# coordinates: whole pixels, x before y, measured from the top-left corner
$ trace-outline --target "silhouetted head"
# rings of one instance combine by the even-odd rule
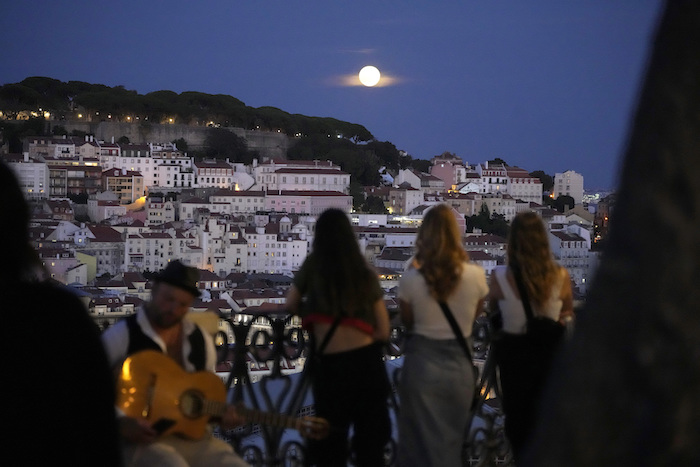
[[[346,213],[336,208],[332,208],[324,211],[317,219],[313,243],[313,251],[319,254],[339,255],[346,254],[349,249],[352,254],[354,249],[359,255],[359,249],[353,229]]]
[[[315,281],[314,305],[326,310],[331,313],[342,313],[347,316],[352,316],[362,305],[367,291],[371,289],[371,281],[378,280],[370,270],[361,252],[347,214],[339,209],[332,208],[323,212],[317,220],[313,245],[313,253],[315,262],[317,266]]]
[[[36,264],[34,251],[29,242],[29,221],[30,215],[28,206],[24,198],[18,181],[13,171],[4,163],[0,162],[0,218],[2,218],[2,228],[0,228],[0,243],[3,249],[3,264],[1,269],[0,276],[3,286],[9,282],[14,282],[22,278],[29,269]]]

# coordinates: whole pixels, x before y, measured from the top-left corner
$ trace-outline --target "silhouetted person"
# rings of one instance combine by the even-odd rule
[[[30,245],[28,232],[29,210],[14,174],[4,163],[0,163],[0,214],[2,221],[0,240],[3,250],[0,272],[0,353],[2,360],[3,381],[0,385],[3,404],[2,414],[5,426],[3,437],[3,458],[22,465],[119,466],[121,462],[114,408],[114,384],[100,340],[98,328],[89,316],[83,304],[69,290],[41,281],[41,264],[35,251]]]

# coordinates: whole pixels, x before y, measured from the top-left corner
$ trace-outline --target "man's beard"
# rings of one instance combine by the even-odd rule
[[[149,303],[147,307],[147,313],[152,323],[157,327],[161,329],[169,329],[179,324],[180,320],[170,314],[172,313],[164,313],[156,307],[153,303]]]

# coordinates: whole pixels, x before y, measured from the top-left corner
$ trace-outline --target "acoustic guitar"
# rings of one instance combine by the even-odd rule
[[[125,360],[119,378],[117,388],[117,406],[128,416],[151,421],[151,426],[162,435],[175,434],[192,439],[200,439],[205,433],[207,424],[212,417],[220,417],[226,412],[226,389],[219,377],[208,371],[189,373],[185,371],[173,360],[163,353],[151,350],[145,350],[132,355]],[[249,422],[296,429],[306,438],[321,439],[328,435],[329,428],[328,421],[322,418],[310,417],[297,418],[275,413],[268,413],[246,408],[239,404],[236,408],[238,414],[244,417]]]

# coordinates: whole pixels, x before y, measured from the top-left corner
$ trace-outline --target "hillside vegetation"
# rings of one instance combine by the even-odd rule
[[[14,120],[6,120],[2,123],[3,137],[10,147],[10,152],[16,152],[20,137],[42,134],[43,112],[48,112],[53,120],[74,120],[79,118],[94,121],[104,120],[133,122],[170,123],[217,127],[235,127],[253,130],[281,132],[292,138],[293,144],[288,153],[288,159],[329,159],[351,174],[354,185],[375,186],[380,184],[379,168],[384,167],[394,172],[410,166],[425,170],[427,161],[417,160],[398,150],[393,143],[376,141],[373,136],[364,126],[327,117],[313,117],[289,113],[274,107],[251,108],[235,97],[221,94],[215,95],[192,91],[177,93],[165,90],[142,94],[118,86],[112,87],[78,81],[65,82],[47,77],[29,77],[18,83],[6,84],[0,87],[0,108],[7,118],[13,119],[22,112],[42,110],[19,125],[10,124]],[[212,143],[211,147],[196,157],[230,157]],[[237,149],[241,162],[251,156]]]

